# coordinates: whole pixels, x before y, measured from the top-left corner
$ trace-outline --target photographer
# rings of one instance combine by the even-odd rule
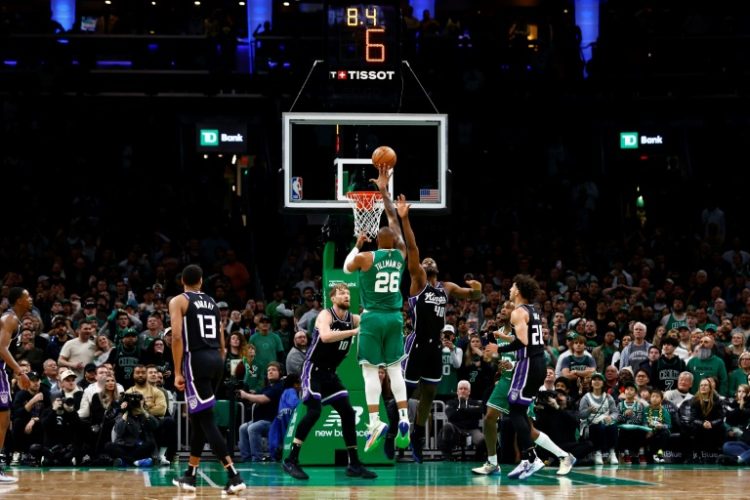
[[[62,465],[75,465],[81,463],[81,447],[82,443],[79,431],[80,421],[76,407],[76,399],[72,397],[66,397],[64,393],[57,393],[52,399],[52,407],[44,412],[41,421],[44,434],[43,445],[37,444],[30,445],[30,454],[43,466]],[[75,384],[75,375],[72,371],[67,370],[70,374],[74,386]],[[78,391],[79,400],[82,391]]]
[[[576,440],[576,433],[579,429],[579,416],[575,407],[570,405],[570,400],[563,390],[539,392],[535,408],[536,416],[535,426],[549,436],[558,446],[572,455],[580,459],[587,456],[594,448],[592,442],[583,438]]]
[[[147,377],[147,367],[140,364],[135,367],[133,374],[134,386],[127,390],[125,394],[137,393],[143,396],[144,401],[143,405],[145,410],[158,421],[158,427],[154,433],[160,448],[154,456],[160,465],[171,465],[165,454],[171,457],[176,450],[176,425],[174,419],[167,415],[167,402],[164,393],[158,388],[149,383]]]
[[[123,412],[116,418],[113,431],[113,442],[105,444],[105,452],[113,458],[113,466],[120,466],[130,464],[140,467],[147,467],[152,465],[153,461],[151,457],[155,449],[155,441],[152,433],[158,428],[159,422],[145,410],[143,396],[138,392],[124,393],[120,407]]]
[[[28,389],[18,391],[14,398],[11,413],[14,451],[13,456],[13,462],[17,462],[22,452],[24,456],[24,462],[31,462],[32,458],[27,455],[31,445],[42,443],[44,438],[41,422],[42,413],[51,406],[49,394],[46,387],[42,386],[39,375],[35,372],[30,372],[26,374],[31,382]]]

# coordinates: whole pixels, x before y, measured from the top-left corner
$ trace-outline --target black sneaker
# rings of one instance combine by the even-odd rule
[[[239,474],[229,478],[228,481],[223,490],[223,492],[230,495],[235,494],[245,489],[246,489],[246,485],[242,479]]]
[[[193,492],[196,491],[196,476],[191,476],[185,475],[179,478],[173,479],[172,484],[183,490],[189,491]]]
[[[296,462],[286,460],[282,462],[282,466],[283,470],[296,479],[301,480],[305,480],[309,479],[309,475],[306,473],[304,471],[297,462]]]
[[[720,454],[717,458],[717,463],[721,465],[728,466],[734,466],[738,465],[738,460],[736,456],[733,456],[724,454]]]
[[[360,477],[366,479],[372,479],[377,478],[377,474],[367,469],[361,464],[354,465],[349,465],[346,470],[346,475],[352,477]]]
[[[412,456],[413,460],[418,463],[423,463],[423,450],[425,442],[425,438],[423,437],[419,438],[414,435],[413,434],[411,440]]]
[[[384,452],[386,456],[389,460],[393,460],[395,456],[395,445],[394,440],[395,436],[387,436],[384,445]]]

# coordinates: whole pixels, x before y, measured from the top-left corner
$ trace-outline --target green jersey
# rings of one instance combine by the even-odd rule
[[[373,263],[369,270],[365,271],[360,270],[358,277],[358,285],[360,292],[361,306],[367,310],[385,310],[390,311],[402,309],[403,302],[400,287],[405,261],[404,257],[398,249],[380,249],[373,252]]]
[[[514,366],[516,359],[516,355],[515,351],[511,352],[501,353],[499,357],[499,362],[506,361],[510,361]],[[513,369],[502,371],[501,378],[511,380],[513,375]],[[501,347],[507,345],[510,343],[496,338],[498,347]],[[502,333],[510,335],[512,333],[512,329],[503,327],[501,329]]]

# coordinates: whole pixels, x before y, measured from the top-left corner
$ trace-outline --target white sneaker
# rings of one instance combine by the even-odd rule
[[[386,436],[388,429],[388,425],[382,421],[378,421],[374,426],[368,426],[366,437],[366,442],[364,448],[364,452],[366,453],[377,446],[382,440]]]
[[[514,479],[519,477],[524,471],[528,465],[530,463],[526,460],[522,460],[512,471],[508,473],[507,477]]]
[[[472,472],[476,474],[486,475],[499,474],[500,472],[500,467],[497,465],[489,463],[491,462],[486,462],[483,466],[472,469]]]
[[[10,465],[14,466],[15,465],[19,465],[20,463],[21,453],[19,452],[13,452],[12,455],[12,457]]]
[[[594,455],[594,464],[597,465],[603,465],[603,461],[602,454],[600,451],[596,451]]]
[[[18,478],[13,476],[9,476],[5,474],[5,472],[1,467],[0,470],[0,485],[4,485],[17,483],[18,482]]]
[[[161,466],[170,466],[171,464],[171,462],[163,455],[162,455],[157,458],[157,464]]]
[[[560,460],[558,471],[557,470],[556,475],[560,476],[564,476],[568,474],[571,470],[577,460],[573,455],[569,453],[568,455]]]
[[[545,463],[541,459],[537,457],[532,463],[527,462],[528,465],[524,471],[520,474],[519,479],[523,480],[529,477],[538,471],[545,467]]]
[[[609,463],[612,465],[618,465],[619,463],[617,456],[617,454],[615,450],[610,450],[609,457]]]

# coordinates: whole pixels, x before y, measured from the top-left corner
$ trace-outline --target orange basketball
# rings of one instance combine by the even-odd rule
[[[373,151],[372,158],[372,163],[376,166],[385,165],[389,168],[393,168],[395,165],[397,160],[397,156],[395,152],[391,147],[387,146],[380,146]]]

